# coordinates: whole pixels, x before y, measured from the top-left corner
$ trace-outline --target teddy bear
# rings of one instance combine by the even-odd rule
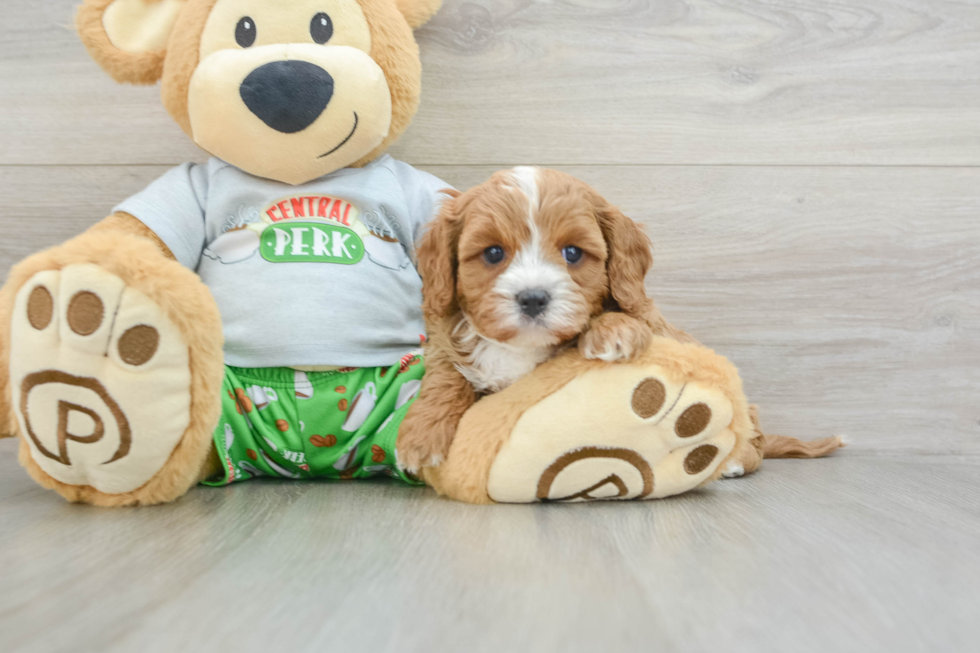
[[[222,485],[255,477],[356,479],[383,473],[409,483],[426,482],[447,497],[477,503],[662,497],[693,489],[734,468],[752,472],[761,460],[766,440],[755,426],[734,365],[699,345],[662,337],[628,365],[586,360],[572,352],[548,362],[506,390],[477,402],[464,416],[445,461],[417,472],[399,454],[399,428],[419,391],[425,368],[425,329],[415,245],[450,190],[447,184],[384,153],[409,125],[420,101],[421,62],[413,31],[436,13],[442,0],[85,0],[77,14],[77,31],[92,57],[119,83],[161,84],[163,105],[177,124],[210,158],[207,163],[180,165],[116,207],[107,218],[60,246],[30,256],[12,269],[0,294],[0,428],[19,439],[19,461],[37,483],[71,501],[106,506],[150,505],[174,501],[196,484]],[[678,437],[678,422],[694,404],[709,407],[711,417],[688,437]]]

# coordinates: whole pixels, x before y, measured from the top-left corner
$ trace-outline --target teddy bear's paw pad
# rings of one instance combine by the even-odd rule
[[[126,286],[121,279],[92,264],[81,264],[35,274],[18,292],[12,320],[10,374],[15,413],[32,458],[43,471],[60,482],[72,485],[88,485],[108,494],[128,493],[147,483],[166,462],[190,423],[190,374],[188,346],[176,327],[157,305],[144,294]]]
[[[589,371],[525,412],[493,463],[488,483],[488,495],[496,502],[575,501],[660,498],[691,490],[709,479],[735,446],[736,438],[731,428],[733,405],[721,389],[681,379],[673,379],[657,366],[620,364]]]

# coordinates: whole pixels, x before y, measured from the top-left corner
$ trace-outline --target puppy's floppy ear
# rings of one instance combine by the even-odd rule
[[[406,19],[410,26],[414,29],[418,28],[425,24],[439,9],[443,0],[395,0],[397,7]]]
[[[645,321],[653,304],[646,294],[644,280],[653,263],[650,239],[642,230],[638,224],[623,214],[620,210],[592,191],[596,214],[608,248],[607,269],[611,294],[623,312]]]
[[[118,82],[138,84],[155,84],[162,75],[167,43],[178,15],[185,5],[187,0],[86,0],[79,8],[76,18],[76,27],[80,37],[93,59]]]
[[[444,191],[449,197],[443,203],[438,216],[431,222],[418,247],[417,253],[418,267],[423,283],[423,309],[426,319],[441,319],[449,316],[455,305],[455,295],[457,260],[457,244],[462,220],[458,213],[457,199],[461,193],[454,191]]]

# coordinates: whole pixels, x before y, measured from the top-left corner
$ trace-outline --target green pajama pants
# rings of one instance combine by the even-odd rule
[[[214,434],[214,444],[224,464],[224,475],[204,481],[206,485],[218,486],[259,476],[299,479],[327,478],[351,479],[383,474],[414,484],[419,482],[398,469],[396,447],[399,426],[420,389],[424,366],[422,357],[409,355],[389,368],[350,368],[327,372],[303,372],[289,368],[239,368],[227,366],[222,391],[222,415]]]

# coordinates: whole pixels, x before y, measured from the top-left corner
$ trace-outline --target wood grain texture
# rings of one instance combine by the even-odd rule
[[[647,286],[669,318],[739,365],[750,399],[762,406],[763,424],[770,432],[815,437],[844,433],[853,439],[851,454],[902,450],[920,453],[980,452],[980,410],[976,400],[980,369],[980,169],[796,167],[571,167],[564,169],[591,184],[645,227],[655,242],[656,265]],[[166,167],[0,167],[0,229],[11,236],[0,241],[0,271],[37,249],[59,243],[107,214],[114,204],[163,173]],[[431,166],[425,169],[464,189],[483,180],[496,168]]]
[[[303,651],[651,651],[811,652],[838,651],[968,651],[973,642],[975,607],[980,599],[980,487],[976,483],[980,458],[933,457],[872,459],[844,455],[821,461],[775,461],[751,478],[720,482],[688,495],[662,501],[613,505],[474,507],[438,499],[429,491],[384,482],[320,483],[252,481],[223,489],[197,488],[178,503],[153,509],[105,510],[71,505],[35,486],[13,463],[11,441],[0,442],[0,497],[2,501],[0,627],[5,651],[38,652],[73,650],[169,652],[182,650]]]
[[[3,652],[234,650],[537,651],[969,651],[976,647],[976,607],[980,602],[980,406],[980,2],[944,0],[766,0],[446,0],[444,11],[421,33],[426,93],[416,122],[392,153],[464,188],[511,164],[554,165],[584,179],[645,226],[655,241],[657,264],[647,286],[670,318],[737,363],[767,430],[809,438],[845,432],[855,443],[829,460],[766,462],[760,474],[665,501],[617,505],[472,507],[437,499],[431,492],[384,482],[345,484],[253,481],[222,489],[196,488],[178,503],[153,509],[105,510],[70,505],[34,484],[16,464],[15,442],[0,441],[0,646]],[[0,22],[0,277],[22,257],[76,235],[174,164],[204,157],[163,112],[157,88],[116,87],[89,59],[70,28],[73,0],[6,0]]]
[[[425,65],[425,91],[418,119],[392,153],[412,163],[505,165],[532,162],[547,164],[877,164],[980,165],[980,3],[949,0],[859,0],[831,3],[820,0],[576,0],[570,3],[523,0],[448,0],[437,18],[419,33]],[[88,58],[71,29],[73,0],[10,0],[0,23],[0,163],[59,164],[176,163],[201,155],[161,109],[157,88],[116,87]]]
[[[853,437],[853,450],[936,452],[980,451],[980,408],[976,399],[980,377],[980,169],[777,167],[601,167],[563,168],[586,181],[646,227],[655,244],[655,266],[647,288],[669,318],[739,365],[750,400],[762,405],[763,426],[770,432],[813,437],[842,433]],[[448,180],[467,186],[484,178],[491,170],[468,168],[460,172],[445,170]]]

